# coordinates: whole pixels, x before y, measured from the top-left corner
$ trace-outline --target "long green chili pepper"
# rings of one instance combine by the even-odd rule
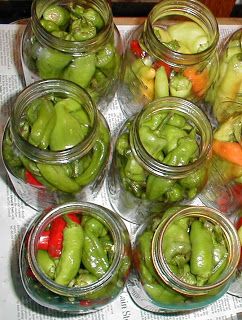
[[[37,262],[40,268],[44,273],[46,276],[52,279],[54,279],[56,267],[54,260],[52,259],[51,258],[46,250],[38,250],[36,256]]]
[[[84,230],[84,245],[83,250],[82,263],[89,272],[94,275],[98,278],[100,278],[106,273],[109,268],[109,263],[107,255],[100,241],[93,233],[88,230]]]
[[[68,285],[71,280],[77,275],[80,265],[82,258],[82,253],[84,245],[84,236],[83,229],[81,225],[74,222],[67,220],[68,225],[63,232],[63,247],[62,252],[56,271],[55,282],[62,285]]]
[[[211,232],[206,228],[200,220],[196,220],[191,223],[190,239],[192,248],[190,264],[192,274],[196,275],[197,279],[197,285],[203,285],[208,280],[212,273],[213,269],[213,241]]]

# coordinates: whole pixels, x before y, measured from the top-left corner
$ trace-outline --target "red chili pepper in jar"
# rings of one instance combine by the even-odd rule
[[[242,206],[242,184],[238,183],[238,184],[233,185],[232,190],[232,192],[238,205],[241,206]]]
[[[48,250],[49,242],[50,231],[48,230],[44,230],[41,234],[37,245],[37,249],[40,250]]]
[[[80,212],[79,211],[75,212],[74,211],[67,214],[68,219],[69,217],[73,222],[77,222],[75,223],[80,224],[80,218],[78,216]]]
[[[131,52],[136,56],[140,58],[141,58],[145,57],[146,53],[141,47],[138,40],[131,40],[130,45]]]
[[[152,65],[155,70],[159,69],[162,65],[164,67],[168,78],[169,78],[172,71],[172,70],[171,66],[164,62],[165,61],[160,60],[156,60],[153,64],[154,65]]]
[[[30,171],[26,170],[25,173],[25,178],[27,183],[32,185],[36,187],[43,187],[43,184],[38,181],[32,174]]]
[[[59,258],[61,254],[62,250],[63,240],[63,233],[64,229],[66,226],[66,221],[62,218],[64,217],[59,216],[52,221],[50,227],[49,241],[48,250],[49,255],[54,258]]]

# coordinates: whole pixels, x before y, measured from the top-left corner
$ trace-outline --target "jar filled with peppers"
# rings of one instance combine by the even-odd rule
[[[131,249],[128,231],[122,219],[115,213],[101,206],[89,203],[77,202],[71,202],[43,212],[31,223],[22,241],[19,260],[20,266],[20,273],[23,285],[31,298],[42,306],[59,311],[79,314],[92,312],[105,306],[120,294],[124,287],[129,274],[131,262]]]
[[[32,5],[31,14],[31,19],[25,30],[22,40],[22,61],[25,80],[27,85],[39,79],[48,79],[53,78],[66,79],[74,82],[86,89],[101,109],[104,109],[112,99],[116,90],[117,80],[119,78],[120,64],[122,52],[122,44],[120,35],[114,24],[111,9],[107,1],[103,0],[97,0],[85,1],[80,0],[69,1],[53,0],[49,1],[35,0]]]
[[[20,198],[27,204],[35,209],[45,209],[51,205],[75,200],[86,199],[91,196],[95,196],[101,187],[110,155],[110,130],[105,120],[88,95],[82,88],[70,81],[53,79],[38,81],[24,89],[18,96],[13,106],[11,115],[4,132],[2,147],[3,160],[13,186]]]
[[[129,116],[137,112],[149,102],[155,99],[168,96],[180,97],[194,102],[198,102],[202,101],[207,91],[214,81],[218,67],[217,45],[219,36],[217,22],[215,18],[206,6],[196,0],[187,1],[183,0],[176,2],[172,0],[165,0],[154,6],[144,23],[132,32],[127,42],[123,64],[121,84],[118,90],[118,97],[122,109],[125,115]]]
[[[212,133],[211,125],[202,110],[191,102],[177,97],[167,97],[158,99],[150,103],[136,115],[125,122],[117,137],[110,172],[107,178],[108,191],[110,202],[114,210],[124,218],[134,223],[142,223],[145,218],[153,212],[158,212],[173,203],[185,201],[192,201],[206,185],[209,177],[210,168]]]
[[[228,38],[224,41],[220,55],[220,65],[218,74],[214,85],[210,88],[206,98],[207,102],[211,105],[211,110],[215,121],[215,126],[213,144],[213,166],[217,168],[217,172],[220,172],[221,179],[220,186],[230,186],[230,194],[222,192],[218,195],[213,203],[219,210],[227,214],[230,214],[242,207],[242,149],[241,145],[242,137],[242,51],[242,29],[238,29]]]
[[[138,306],[146,310],[158,313],[186,311],[201,308],[215,301],[224,294],[235,277],[236,268],[239,258],[240,243],[234,226],[222,213],[206,207],[178,207],[171,207],[163,213],[149,218],[137,231],[133,253],[134,271],[128,282],[128,290],[134,301]]]

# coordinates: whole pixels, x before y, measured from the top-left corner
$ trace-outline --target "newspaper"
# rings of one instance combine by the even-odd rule
[[[31,299],[25,292],[20,279],[18,265],[19,248],[22,236],[29,223],[37,213],[32,209],[24,204],[16,195],[13,190],[2,163],[0,161],[0,202],[1,206],[0,215],[0,241],[1,245],[0,256],[0,319],[23,320],[29,319],[33,320],[42,319],[74,319],[71,315],[56,312],[40,306]],[[17,94],[23,89],[24,85],[23,77],[19,55],[19,44],[21,40],[21,34],[25,26],[16,24],[11,25],[0,25],[0,132],[1,136],[10,112],[12,104]],[[115,300],[100,311],[86,315],[76,315],[75,318],[80,319],[87,320],[91,319],[96,320],[143,320],[170,319],[171,316],[153,314],[137,307],[125,288],[121,295]],[[176,320],[194,319],[203,320],[242,319],[242,299],[236,297],[228,294],[226,294],[216,302],[209,306],[200,310],[180,315],[173,315],[172,319]],[[104,114],[110,126],[112,133],[116,132],[124,120],[118,101],[115,97],[108,109]],[[94,201],[111,209],[104,185],[98,196]],[[240,27],[239,25],[220,25],[220,32],[222,39]],[[119,25],[118,28],[123,38],[136,26]],[[131,238],[136,228],[135,225],[127,223]]]

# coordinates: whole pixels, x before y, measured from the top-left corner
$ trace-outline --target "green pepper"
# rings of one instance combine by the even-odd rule
[[[50,258],[50,257],[47,251],[45,250],[38,250],[37,253],[36,258],[38,265],[44,274],[48,277],[52,279],[54,279],[56,267],[54,260]]]
[[[66,102],[64,98],[55,104],[55,111],[56,117],[55,124],[50,136],[50,149],[53,151],[59,151],[71,148],[81,142],[84,138],[85,134],[82,130],[78,121],[73,117],[71,113],[66,110]]]
[[[55,115],[55,110],[53,105],[52,102],[46,99],[42,98],[40,102],[40,99],[36,102],[38,106],[35,108],[38,108],[37,114],[38,112],[37,118],[32,125],[30,135],[28,141],[32,144],[37,147],[39,146],[42,140],[46,130],[46,128],[54,115]]]
[[[76,41],[85,41],[94,38],[96,35],[96,30],[95,26],[86,19],[83,17],[73,21],[70,27],[71,34],[70,34],[74,39]]]
[[[66,68],[63,74],[63,78],[74,82],[81,86],[83,88],[87,88],[95,72],[96,68],[95,66],[96,58],[94,54],[88,54],[90,55],[86,55],[75,58],[71,64]]]
[[[62,28],[66,27],[66,26],[69,22],[70,16],[69,11],[63,7],[58,5],[51,5],[44,11],[43,15],[43,19],[53,22],[59,27]]]
[[[158,158],[161,162],[163,159],[163,155],[162,151],[165,146],[166,146],[167,142],[163,137],[159,137],[157,136],[155,131],[151,130],[148,126],[141,126],[139,130],[139,135],[143,145],[144,145],[144,147],[150,155],[155,157],[156,159]]]
[[[55,22],[49,20],[41,19],[40,22],[41,24],[47,32],[52,33],[53,31],[57,31],[60,32],[59,27]]]
[[[175,180],[170,179],[163,177],[152,175],[150,174],[147,179],[146,188],[146,195],[147,199],[152,200],[162,200],[162,196],[169,190],[172,188],[175,183]]]
[[[124,174],[125,172],[126,177],[137,182],[140,182],[145,180],[145,172],[143,168],[143,166],[142,168],[131,154],[128,156],[128,160],[124,169]]]
[[[83,250],[82,263],[89,272],[94,275],[99,279],[100,278],[106,273],[109,268],[109,263],[107,255],[100,241],[93,233],[88,230],[84,230],[84,245]]]
[[[219,122],[222,122],[231,111],[230,110],[231,101],[236,101],[236,96],[240,91],[242,80],[242,52],[232,56],[229,61],[226,71],[217,88],[216,93],[215,101],[213,107],[213,111],[215,116]]]
[[[186,77],[181,74],[177,74],[173,76],[170,81],[170,92],[171,96],[179,97],[184,99],[189,97],[191,95],[192,89],[192,84],[190,80]]]
[[[61,255],[56,271],[56,275],[54,281],[61,285],[68,285],[72,279],[76,276],[80,267],[81,262],[82,258],[82,252],[85,245],[84,242],[84,235],[83,230],[81,225],[74,222],[70,222],[69,218],[68,223],[63,232],[63,247]]]
[[[36,65],[38,70],[39,75],[42,79],[59,78],[60,78],[63,71],[66,66],[71,62],[72,58],[72,56],[68,54],[55,50],[55,49],[41,47],[39,50],[38,56],[36,61]]]
[[[99,13],[95,10],[91,8],[84,9],[83,16],[94,25],[97,30],[101,30],[104,26],[104,22],[103,19]]]
[[[185,137],[178,139],[177,146],[177,147],[170,152],[168,153],[163,162],[165,164],[172,166],[179,166],[186,165],[190,162],[194,161],[196,158],[198,154],[199,150],[196,140],[193,139],[189,137]]]
[[[162,248],[163,248],[164,255],[168,264],[176,265],[180,267],[184,266],[189,260],[192,252],[192,248],[189,236],[188,227],[189,229],[190,220],[186,218],[182,218],[184,219],[177,220],[167,227],[164,236]]]
[[[205,50],[209,45],[209,38],[205,31],[196,22],[190,21],[187,21],[179,23],[168,26],[167,30],[172,39],[177,41],[183,44],[192,53],[196,53]]]
[[[75,180],[70,178],[66,173],[66,171],[64,167],[63,169],[63,165],[53,165],[41,163],[38,163],[37,166],[40,172],[44,179],[48,181],[48,182],[59,190],[69,193],[75,193],[79,191],[80,189],[79,185],[75,182]]]
[[[100,138],[97,138],[96,142],[93,148],[93,152],[91,160],[88,167],[86,169],[80,176],[75,179],[76,183],[81,186],[84,186],[92,182],[100,171],[103,166],[106,159],[107,159],[108,153],[109,143],[110,139],[108,130],[104,126],[101,122],[99,129],[100,131]]]
[[[159,98],[169,96],[169,86],[167,74],[164,66],[162,66],[156,71],[155,80],[155,98]]]
[[[192,249],[190,264],[192,274],[196,275],[197,279],[197,285],[204,285],[211,275],[213,270],[213,241],[211,231],[208,230],[200,220],[194,220],[191,225],[190,238]]]
[[[104,237],[108,232],[107,228],[105,227],[103,223],[96,219],[97,218],[90,217],[84,224],[84,228],[85,232],[87,229],[88,231],[93,233],[95,236],[100,237]]]
[[[89,285],[97,281],[98,279],[97,277],[90,273],[80,273],[78,277],[73,281],[75,281],[73,285],[75,287],[81,287]]]

